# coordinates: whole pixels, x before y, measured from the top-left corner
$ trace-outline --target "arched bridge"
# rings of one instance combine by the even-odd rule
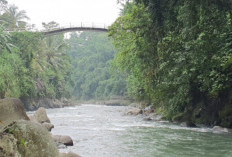
[[[99,25],[92,23],[90,24],[82,23],[79,25],[72,25],[70,24],[69,26],[65,26],[53,28],[49,30],[45,30],[31,29],[27,30],[29,29],[16,29],[18,28],[11,30],[6,30],[6,32],[22,32],[26,31],[37,32],[42,32],[46,35],[55,35],[55,34],[71,32],[78,31],[95,31],[108,32],[108,26],[104,24]]]
[[[69,32],[80,31],[97,31],[108,32],[108,26],[104,25],[96,25],[92,23],[91,25],[88,25],[81,23],[81,25],[71,25],[70,23],[70,26],[61,27],[52,29],[53,30],[43,31],[45,35],[52,35],[56,34]]]

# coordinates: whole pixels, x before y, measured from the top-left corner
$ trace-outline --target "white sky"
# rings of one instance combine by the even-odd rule
[[[119,7],[117,4],[117,0],[8,0],[8,4],[14,4],[19,7],[19,10],[25,10],[30,19],[29,23],[36,24],[36,28],[41,28],[41,23],[44,22],[56,21],[62,26],[70,25],[70,23],[73,25],[80,25],[81,22],[86,23],[93,23],[101,25],[109,25],[113,23],[119,15]]]

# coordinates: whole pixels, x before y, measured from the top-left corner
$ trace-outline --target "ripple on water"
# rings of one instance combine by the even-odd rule
[[[74,141],[74,145],[75,146],[60,150],[65,152],[72,151],[77,153],[85,157],[97,157],[95,156],[104,157],[190,157],[232,157],[232,136],[224,134],[213,134],[211,129],[207,128],[190,128],[182,127],[168,123],[148,122],[142,120],[142,117],[124,116],[122,115],[129,107],[117,106],[117,107],[97,105],[83,105],[77,107],[57,109],[51,109],[47,110],[48,115],[55,127],[52,131],[53,134],[59,134],[70,135]]]

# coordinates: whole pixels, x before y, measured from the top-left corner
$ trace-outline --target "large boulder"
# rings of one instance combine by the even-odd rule
[[[44,127],[45,128],[49,131],[51,131],[54,127],[54,125],[50,123],[46,122],[41,123],[37,121],[37,120],[34,115],[30,115],[28,116],[31,122],[37,123]]]
[[[42,107],[40,108],[35,112],[34,116],[37,122],[42,123],[46,122],[49,123],[50,123],[50,120],[47,115],[46,110],[46,109]]]
[[[220,126],[214,126],[212,129],[213,133],[232,133],[232,129],[224,128]]]
[[[30,120],[31,121],[35,123],[37,123],[41,125],[49,131],[51,131],[54,127],[54,125],[50,123],[46,122],[40,123],[42,122],[40,122],[36,119],[35,115],[30,115],[28,116]]]
[[[54,141],[59,144],[59,143],[63,144],[67,146],[73,146],[73,141],[70,136],[58,135],[52,135]]]
[[[7,98],[5,99],[1,99],[0,102],[0,128],[15,120],[29,120],[28,116],[26,114],[25,109],[23,104],[19,99],[11,98]]]
[[[60,156],[63,157],[81,157],[81,156],[72,152],[68,152],[70,153],[60,153]]]
[[[28,157],[59,157],[60,155],[57,148],[55,143],[52,138],[50,133],[44,128],[40,125],[36,123],[28,121],[22,120],[18,120],[20,121],[15,121],[11,123],[2,130],[3,133],[6,137],[3,136],[5,140],[0,142],[0,154],[12,154],[11,152],[17,152],[21,155],[19,156]],[[12,157],[17,157],[17,155],[13,154]],[[7,145],[10,145],[9,149],[7,149]]]

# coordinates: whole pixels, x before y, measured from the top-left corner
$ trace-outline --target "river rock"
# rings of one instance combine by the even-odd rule
[[[6,153],[4,152],[6,151],[15,150],[15,152],[20,154],[20,156],[15,156],[17,157],[59,157],[59,153],[54,141],[53,140],[49,132],[44,128],[40,125],[31,121],[19,120],[20,121],[15,121],[11,123],[3,129],[4,136],[5,136],[8,136],[8,138],[13,138],[9,141],[6,137],[5,138],[6,143],[3,143],[3,145],[11,145],[11,146],[10,150],[2,149],[0,146],[0,152]],[[12,157],[14,156],[16,155],[12,155]],[[14,142],[17,141],[16,143]]]
[[[50,123],[45,122],[43,123],[42,124],[43,128],[44,127],[49,131],[51,131],[54,127],[54,125]]]
[[[44,127],[45,128],[49,131],[51,131],[54,127],[54,125],[50,123],[44,122],[42,123],[38,122],[34,115],[30,115],[28,116],[31,122],[37,123]]]
[[[11,122],[15,120],[29,120],[29,118],[26,114],[23,103],[18,99],[12,98],[8,98],[4,99],[1,99],[0,102],[0,129],[1,127],[1,126],[6,125],[6,124]]]
[[[214,134],[215,133],[232,133],[232,130],[227,128],[224,128],[220,126],[214,126],[212,129]]]
[[[70,136],[58,135],[52,135],[54,141],[59,144],[59,143],[63,144],[67,146],[73,146],[73,141],[71,137]]]
[[[50,120],[47,115],[46,110],[46,109],[42,107],[40,108],[36,111],[34,115],[37,122],[42,123],[46,122],[49,123],[50,123]]]
[[[72,152],[68,152],[70,153],[60,153],[60,156],[63,157],[81,157],[81,156]]]
[[[142,110],[137,108],[134,108],[127,112],[127,115],[137,115],[142,114]]]

